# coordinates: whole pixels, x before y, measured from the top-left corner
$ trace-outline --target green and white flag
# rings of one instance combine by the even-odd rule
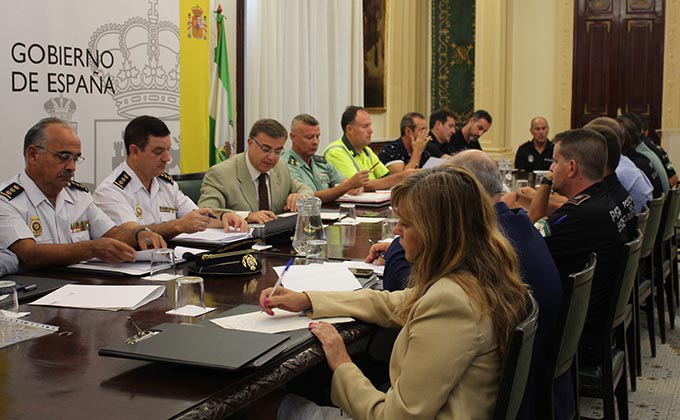
[[[217,44],[215,50],[214,61],[212,65],[209,111],[210,119],[210,166],[230,157],[234,142],[234,129],[228,59],[224,21],[221,5],[216,12]]]

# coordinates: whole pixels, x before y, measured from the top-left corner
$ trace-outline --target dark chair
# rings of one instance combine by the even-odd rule
[[[554,383],[556,379],[569,372],[573,382],[574,411],[566,418],[570,420],[579,418],[578,377],[578,364],[577,353],[579,340],[581,336],[587,313],[593,277],[596,265],[596,254],[592,253],[588,264],[584,270],[570,275],[564,283],[564,295],[557,323],[555,327],[553,342],[549,354],[546,359],[540,390],[541,390],[540,400],[542,405],[540,409],[540,419],[551,420],[555,419],[554,398]]]
[[[666,343],[665,328],[665,305],[668,306],[669,323],[672,330],[675,325],[675,301],[672,283],[674,272],[677,272],[677,252],[673,253],[673,244],[675,224],[680,206],[680,185],[676,185],[673,189],[670,190],[662,214],[660,227],[655,242],[653,257],[654,285],[656,296],[657,312],[659,320],[660,335],[662,343]]]
[[[628,344],[626,329],[626,319],[631,310],[629,302],[630,296],[637,273],[641,243],[640,234],[638,237],[624,245],[622,255],[620,268],[615,282],[612,286],[611,298],[606,310],[602,330],[593,330],[591,325],[584,328],[584,335],[588,334],[589,340],[593,343],[592,347],[584,351],[583,340],[580,349],[581,355],[597,361],[581,362],[579,369],[580,395],[603,399],[604,420],[615,420],[615,400],[618,407],[619,419],[628,420],[627,376],[626,378],[626,348]]]
[[[195,203],[197,203],[199,199],[202,182],[205,172],[200,172],[198,173],[194,173],[174,175],[172,177],[177,183],[181,191],[191,199]]]
[[[648,202],[649,211],[649,215],[643,235],[639,264],[638,295],[638,305],[645,301],[644,308],[646,315],[652,357],[656,357],[655,333],[654,320],[654,283],[655,285],[654,276],[653,256],[656,239],[659,229],[666,197],[663,195]],[[638,358],[639,370],[641,367],[641,358]],[[662,339],[665,341],[665,328]]]
[[[529,294],[531,304],[528,316],[517,327],[512,336],[510,344],[504,363],[498,395],[492,420],[515,420],[521,404],[528,376],[536,331],[539,310],[537,301]]]

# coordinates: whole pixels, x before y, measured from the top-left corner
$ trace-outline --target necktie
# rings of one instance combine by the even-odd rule
[[[266,182],[267,178],[267,174],[262,172],[258,178],[259,180],[258,194],[259,202],[259,210],[270,210],[269,203],[269,196],[267,184]]]

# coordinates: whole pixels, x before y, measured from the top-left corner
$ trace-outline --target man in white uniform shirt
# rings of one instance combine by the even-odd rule
[[[182,192],[169,174],[165,172],[166,166],[170,161],[171,134],[165,123],[159,119],[151,116],[141,116],[132,120],[127,126],[124,133],[124,140],[127,156],[126,161],[120,164],[95,190],[94,201],[113,221],[121,225],[135,228],[143,226],[161,234],[167,241],[180,233],[191,233],[205,230],[208,227],[221,228],[223,224],[228,229],[230,225],[244,232],[247,228],[247,224],[243,218],[232,212],[221,212],[216,215],[213,211],[207,208],[199,209],[193,201]]]
[[[82,160],[80,140],[68,123],[56,118],[45,118],[33,126],[25,135],[24,146],[25,170],[0,185],[0,246],[8,248],[17,255],[21,264],[27,269],[35,269],[47,266],[70,264],[96,257],[111,263],[136,260],[135,250],[131,247],[139,245],[141,249],[166,247],[165,242],[161,236],[153,232],[117,227],[113,221],[95,205],[86,186],[72,180],[78,162]]]

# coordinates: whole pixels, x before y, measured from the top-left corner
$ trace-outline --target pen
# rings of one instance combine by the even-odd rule
[[[369,170],[371,172],[375,169],[380,162],[381,161],[378,161],[374,164],[373,165]]]
[[[377,251],[378,256],[383,258],[384,260],[384,253],[381,251]],[[375,245],[373,240],[369,238],[368,241],[371,246]]]
[[[274,296],[276,289],[281,285],[283,277],[285,275],[292,264],[294,260],[294,258],[290,258],[281,274],[277,280],[271,292],[270,296]]]
[[[553,226],[560,224],[565,218],[566,220],[567,214],[564,214],[564,215],[557,219],[553,224]]]

